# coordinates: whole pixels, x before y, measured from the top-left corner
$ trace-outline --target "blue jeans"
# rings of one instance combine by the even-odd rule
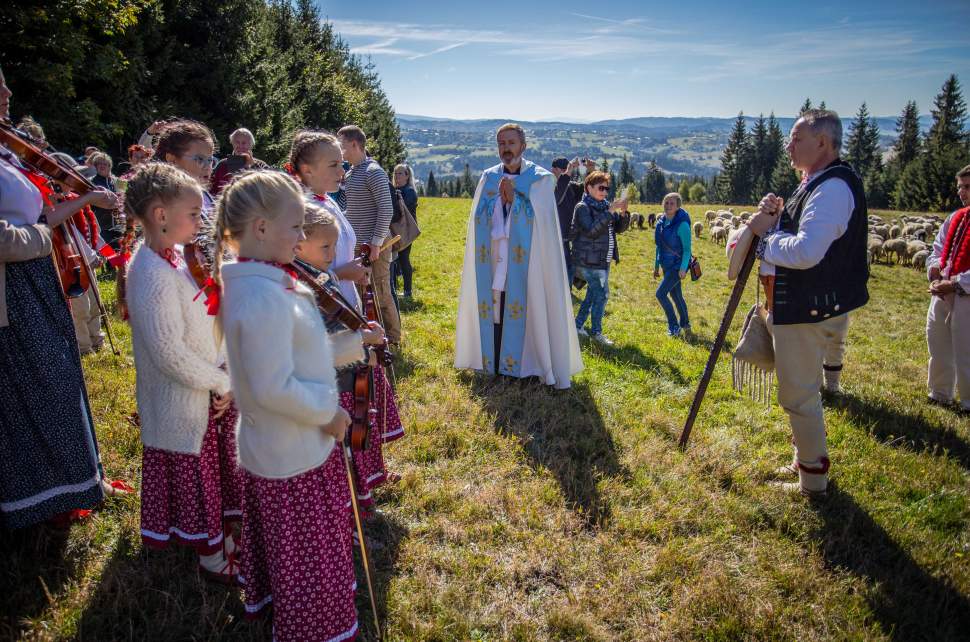
[[[683,296],[679,274],[679,269],[676,265],[669,268],[663,268],[663,278],[656,292],[656,296],[666,315],[669,333],[673,335],[679,334],[681,328],[690,328],[687,306]],[[679,325],[671,300],[676,306],[680,319]]]
[[[587,291],[576,318],[576,325],[578,329],[582,329],[588,316],[591,316],[591,324],[590,335],[597,335],[602,333],[602,321],[609,292],[608,283],[609,269],[598,269],[575,266],[575,274],[587,281]]]

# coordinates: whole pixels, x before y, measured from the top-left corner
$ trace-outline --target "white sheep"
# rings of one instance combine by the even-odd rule
[[[693,230],[696,236],[699,240],[702,236],[703,224],[700,220],[693,223]]]
[[[889,238],[895,239],[900,237],[902,232],[902,228],[898,225],[893,225],[889,231]]]
[[[924,269],[926,265],[926,261],[930,254],[929,250],[924,249],[917,252],[912,256],[911,260],[911,264],[913,268],[920,269]]]
[[[719,226],[713,226],[710,232],[711,236],[711,240],[720,245],[722,241],[726,242],[727,236],[727,232],[726,228]]]
[[[895,238],[887,240],[883,243],[883,250],[888,262],[890,255],[895,255],[897,263],[902,261],[906,254],[907,246],[907,242],[902,239]]]

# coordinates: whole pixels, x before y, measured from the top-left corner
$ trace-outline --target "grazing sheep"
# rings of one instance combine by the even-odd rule
[[[711,228],[711,238],[716,244],[720,245],[722,241],[726,243],[727,237],[727,229],[723,227],[719,226],[715,226]]]
[[[693,228],[695,235],[698,239],[702,237],[703,224],[701,221],[697,221],[693,224]]]
[[[883,240],[887,240],[890,236],[890,227],[886,225],[879,225],[875,226],[871,229],[871,233],[879,236]]]
[[[902,230],[899,225],[893,225],[889,231],[889,237],[895,239],[900,237]]]
[[[741,221],[740,217],[738,216],[733,216],[731,219],[731,224],[734,229],[738,229],[740,227]]]
[[[752,214],[749,212],[743,212],[740,216],[742,223],[746,223],[749,221]]]
[[[896,261],[897,263],[901,262],[906,255],[907,243],[904,239],[888,239],[883,244],[883,250],[888,262],[890,255],[895,255]]]
[[[715,218],[716,218],[717,214],[714,210],[707,210],[705,214],[706,219],[708,223],[708,224],[712,223]]]
[[[910,223],[902,227],[902,236],[907,237],[911,237],[914,235],[918,228],[915,224]]]
[[[651,229],[655,227],[656,222],[657,218],[657,214],[656,213],[652,213],[648,215],[648,224]]]
[[[877,236],[869,235],[867,243],[867,248],[870,254],[870,263],[871,263],[884,255],[883,247],[883,239]]]
[[[907,242],[906,251],[906,259],[911,260],[914,255],[919,252],[928,249],[926,244],[924,242],[917,240],[912,240]]]
[[[929,250],[924,249],[917,252],[912,256],[911,260],[911,264],[913,268],[920,269],[924,269],[926,266],[926,261],[930,254]]]
[[[920,229],[914,234],[914,238],[925,243],[927,235],[927,231],[924,229]]]

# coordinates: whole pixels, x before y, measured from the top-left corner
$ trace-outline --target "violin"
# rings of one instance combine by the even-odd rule
[[[0,142],[18,157],[22,163],[35,173],[64,184],[70,189],[82,195],[97,188],[71,167],[66,166],[57,159],[45,153],[34,145],[28,134],[16,129],[8,119],[0,119]],[[65,222],[52,229],[52,243],[54,250],[54,257],[64,293],[69,298],[77,298],[84,295],[91,283],[91,274],[72,236],[67,229]],[[41,184],[32,176],[27,176],[45,195],[52,195],[54,190],[48,185]]]
[[[362,297],[366,318],[371,321],[383,324],[372,283],[368,282],[363,288]],[[385,335],[383,345],[376,347],[377,353],[381,360],[381,364],[386,367],[391,367],[393,363],[393,355],[389,347],[389,341]],[[371,267],[372,263],[370,259],[371,248],[370,244],[361,242],[357,255],[364,267]],[[389,239],[381,246],[380,251],[382,252],[401,239],[399,235]]]
[[[364,451],[370,448],[370,432],[376,424],[377,412],[375,405],[373,371],[367,363],[355,367],[353,388],[354,406],[351,416],[351,425],[346,435],[346,442],[353,451]],[[304,262],[297,259],[290,265],[296,272],[299,279],[313,290],[319,309],[324,317],[335,318],[353,331],[367,328],[369,322],[352,307],[332,284],[316,279],[312,272],[316,270]]]

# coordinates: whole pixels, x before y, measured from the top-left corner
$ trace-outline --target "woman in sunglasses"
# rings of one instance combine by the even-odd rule
[[[625,200],[617,200],[611,204],[607,199],[610,180],[609,175],[601,171],[593,171],[587,175],[584,183],[585,193],[581,201],[575,206],[572,223],[572,256],[576,276],[586,281],[588,285],[585,298],[575,319],[579,337],[590,337],[604,346],[613,344],[602,332],[602,321],[609,290],[608,283],[610,264],[619,261],[619,250],[615,236],[629,228],[630,219]],[[584,328],[587,317],[591,317],[591,324],[588,333]]]

